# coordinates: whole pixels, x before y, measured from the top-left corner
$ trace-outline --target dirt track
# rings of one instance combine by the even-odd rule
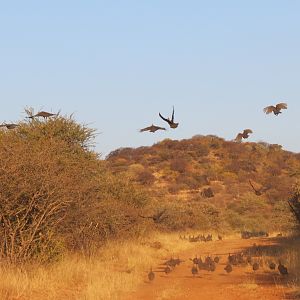
[[[288,279],[279,275],[277,271],[270,271],[267,266],[263,267],[254,273],[251,266],[241,267],[234,267],[233,273],[227,274],[224,270],[229,252],[233,253],[252,246],[254,242],[258,245],[274,245],[277,240],[268,238],[244,240],[239,239],[209,242],[207,243],[195,243],[195,249],[180,254],[179,257],[185,261],[185,262],[178,266],[168,275],[161,272],[159,266],[155,269],[155,280],[151,283],[146,280],[147,274],[145,276],[145,282],[139,286],[138,290],[121,298],[125,300],[150,300],[154,299],[158,300],[169,299],[177,300],[182,299],[196,300],[203,299],[241,300],[266,299],[292,299],[288,297],[290,291],[287,287],[286,282]],[[196,255],[206,256],[208,253],[212,255],[217,254],[221,254],[221,260],[215,272],[200,271],[198,276],[194,278],[191,273],[192,262],[188,259]]]

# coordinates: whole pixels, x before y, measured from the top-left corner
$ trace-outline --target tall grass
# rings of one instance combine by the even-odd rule
[[[27,266],[20,268],[14,268],[6,266],[0,266],[0,299],[82,299],[86,300],[91,299],[120,299],[122,294],[135,290],[136,287],[147,278],[147,273],[151,266],[155,267],[163,259],[194,246],[189,243],[178,243],[178,235],[161,235],[161,234],[149,239],[107,244],[95,257],[88,258],[78,254],[66,256],[63,260],[54,264],[46,266]]]

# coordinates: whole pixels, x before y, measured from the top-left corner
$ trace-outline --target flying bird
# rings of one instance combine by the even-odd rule
[[[160,118],[161,118],[166,122],[168,123],[170,127],[174,129],[178,127],[179,123],[175,123],[174,120],[174,107],[173,105],[173,110],[171,119],[169,118],[165,118],[159,113]]]
[[[275,106],[271,106],[273,105],[265,107],[263,111],[267,114],[269,114],[273,112],[274,114],[274,115],[278,116],[278,115],[283,112],[280,111],[283,109],[287,109],[287,103],[279,103]]]
[[[166,130],[165,128],[157,126],[152,124],[151,126],[143,128],[144,129],[140,129],[140,132],[143,132],[148,131],[154,133],[158,130]]]
[[[238,134],[235,139],[236,142],[240,142],[243,140],[241,139],[245,139],[249,138],[249,134],[254,132],[250,129],[245,129],[242,133],[238,133]]]
[[[257,196],[260,196],[264,193],[270,188],[267,187],[262,187],[259,189],[255,188],[250,179],[249,181],[250,185],[252,188],[254,192]]]
[[[0,127],[6,127],[8,129],[14,129],[19,126],[18,124],[10,123],[4,123],[0,125]]]
[[[28,117],[26,118],[30,118],[32,119],[36,117],[43,117],[44,119],[47,118],[58,115],[56,114],[43,111],[41,111],[36,114]]]
[[[166,215],[165,214],[167,210],[168,209],[164,209],[162,210],[161,210],[155,214],[154,214],[151,216],[145,216],[139,215],[139,217],[144,218],[152,219],[154,222],[155,223],[160,223],[169,217]]]

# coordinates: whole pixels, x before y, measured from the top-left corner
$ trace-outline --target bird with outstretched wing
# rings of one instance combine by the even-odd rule
[[[259,196],[263,195],[263,193],[265,193],[268,189],[269,191],[269,187],[262,187],[258,189],[259,188],[255,188],[251,180],[249,180],[249,183],[253,190],[256,195]]]
[[[166,130],[165,128],[157,126],[152,124],[153,125],[140,129],[140,132],[143,132],[148,131],[154,133],[158,130]]]
[[[44,119],[47,118],[58,115],[58,114],[51,113],[43,111],[38,112],[37,114],[29,116],[26,118],[30,118],[32,119],[36,117],[43,117]]]
[[[0,127],[6,127],[8,129],[14,129],[19,126],[18,124],[10,123],[4,123],[0,125]]]
[[[245,139],[249,138],[249,134],[254,132],[250,129],[245,129],[242,133],[238,133],[235,139],[236,142],[240,142],[243,140],[241,139]]]
[[[287,103],[279,103],[274,106],[273,105],[265,107],[263,110],[266,114],[274,113],[274,115],[278,116],[278,115],[283,112],[280,111],[283,109],[287,109]]]
[[[170,120],[170,118],[166,118],[164,117],[159,113],[160,118],[169,124],[170,127],[174,129],[178,127],[179,123],[175,123],[174,120],[174,105],[173,107],[172,116]]]

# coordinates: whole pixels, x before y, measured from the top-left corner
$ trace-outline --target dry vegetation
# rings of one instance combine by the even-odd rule
[[[255,230],[274,231],[284,231],[292,229],[294,225],[294,219],[287,201],[293,194],[293,187],[299,178],[300,162],[300,155],[282,150],[281,145],[272,145],[265,143],[236,143],[213,136],[196,136],[191,139],[178,141],[174,140],[165,140],[150,147],[141,147],[136,149],[122,148],[110,153],[107,158],[111,170],[116,174],[129,174],[136,183],[148,189],[153,198],[158,200],[155,206],[167,207],[171,217],[162,225],[171,230],[194,228],[207,229],[205,228],[217,229],[222,228],[228,231]],[[262,195],[257,196],[251,186],[249,179],[257,190],[263,189]]]
[[[188,243],[178,244],[178,231],[198,230],[231,234],[244,230],[289,231],[295,227],[295,217],[299,217],[298,198],[289,203],[295,185],[300,176],[300,156],[291,152],[283,151],[279,145],[257,144],[253,143],[239,144],[225,141],[214,136],[197,136],[189,140],[177,141],[166,140],[151,147],[119,149],[111,153],[105,161],[92,148],[95,131],[77,123],[72,117],[57,117],[46,120],[34,120],[20,123],[16,130],[0,130],[0,200],[0,254],[1,258],[0,273],[0,299],[117,299],[121,292],[132,289],[144,279],[145,271],[159,260],[190,246]],[[249,183],[249,178],[257,188],[266,187],[266,192],[259,196],[255,195]],[[140,216],[154,216],[161,211],[165,211],[164,217],[157,220]],[[290,253],[291,259],[299,261],[299,257]]]
[[[120,295],[137,288],[138,284],[144,281],[150,266],[154,266],[167,258],[193,246],[188,243],[178,243],[178,236],[174,234],[157,234],[149,238],[144,238],[137,241],[110,242],[103,248],[94,253],[92,257],[88,257],[77,253],[69,254],[59,261],[48,265],[37,265],[33,264],[24,266],[20,268],[4,265],[0,269],[0,275],[1,279],[0,288],[0,299],[114,299],[120,299]]]

